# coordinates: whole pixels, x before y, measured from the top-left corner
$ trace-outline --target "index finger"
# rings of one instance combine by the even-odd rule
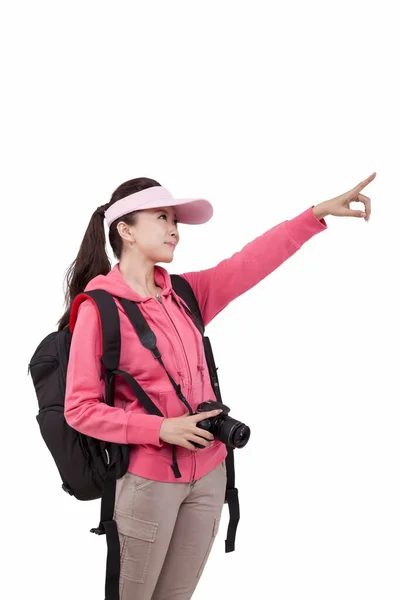
[[[207,419],[215,416],[221,413],[223,411],[220,409],[216,409],[218,410],[214,410],[205,412],[201,412],[192,416],[192,420],[196,423],[205,419]]]
[[[361,190],[374,180],[376,176],[376,171],[369,176],[369,177],[358,184],[355,189],[357,189]]]

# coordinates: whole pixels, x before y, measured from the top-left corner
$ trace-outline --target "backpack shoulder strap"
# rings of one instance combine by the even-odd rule
[[[195,320],[195,324],[203,335],[205,330],[203,319],[201,313],[196,296],[195,295],[192,288],[186,279],[178,275],[171,275],[171,281],[173,289],[184,301],[190,310],[191,313]]]
[[[76,323],[79,306],[89,298],[94,304],[97,311],[101,334],[101,359],[106,371],[105,377],[106,387],[106,400],[108,404],[113,405],[114,392],[115,388],[115,375],[123,377],[142,405],[149,414],[163,416],[161,412],[139,384],[129,373],[119,370],[120,355],[121,347],[121,335],[119,314],[117,305],[113,296],[104,290],[99,289],[79,294],[75,299],[71,308],[70,327],[72,333]]]
[[[101,502],[101,514],[99,526],[90,530],[98,535],[105,534],[107,543],[107,559],[105,587],[106,591],[106,598],[110,600],[117,600],[119,596],[120,560],[120,548],[117,525],[113,517],[115,505],[116,487],[116,479],[124,474],[128,465],[129,455],[129,447],[106,443],[106,446],[110,456],[105,479],[103,483]],[[120,322],[117,305],[112,295],[104,290],[94,290],[79,294],[75,299],[71,307],[69,328],[72,334],[76,323],[79,306],[89,298],[96,308],[100,328],[101,352],[101,360],[106,370],[106,402],[113,406],[114,390],[114,372],[118,370],[120,359],[121,341]],[[117,459],[121,448],[126,462],[120,474],[121,465]]]
[[[71,308],[70,325],[70,331],[72,333],[76,323],[79,307],[85,300],[90,299],[96,307],[97,311],[101,334],[101,350],[102,362],[106,369],[112,371],[118,368],[120,360],[121,340],[119,315],[117,306],[112,295],[105,291],[106,290],[98,290],[88,291],[80,294],[75,298]]]

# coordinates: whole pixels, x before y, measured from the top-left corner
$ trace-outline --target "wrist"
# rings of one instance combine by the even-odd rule
[[[330,214],[327,204],[327,202],[323,202],[315,206],[313,206],[312,210],[314,215],[320,220],[325,218],[326,217]]]

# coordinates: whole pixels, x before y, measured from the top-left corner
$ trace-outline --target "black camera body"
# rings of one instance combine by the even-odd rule
[[[202,420],[196,424],[201,429],[209,431],[215,438],[232,448],[241,448],[245,446],[249,440],[250,436],[250,428],[246,425],[228,416],[230,408],[222,403],[215,401],[209,400],[198,405],[195,415],[200,413],[221,409],[221,413],[211,418]],[[193,445],[199,448],[204,447],[194,442]]]

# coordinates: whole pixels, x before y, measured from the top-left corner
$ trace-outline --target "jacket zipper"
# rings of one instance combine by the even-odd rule
[[[196,461],[195,452],[193,452],[193,473],[191,482],[191,486],[193,487],[195,483],[196,465]]]
[[[192,379],[190,369],[189,363],[182,340],[176,327],[167,310],[163,304],[161,298],[157,298],[158,301],[163,308],[168,317],[168,318],[172,325],[180,342],[180,343],[185,360],[188,376],[189,383],[191,388],[192,383]]]
[[[31,360],[33,361],[28,364],[28,375],[30,375],[31,371],[32,368],[38,365],[43,364],[49,364],[53,363],[54,365],[58,364],[58,360],[55,357],[51,356],[46,356],[44,355],[38,359]]]
[[[192,385],[192,380],[189,363],[182,340],[176,327],[167,310],[163,304],[161,296],[157,296],[157,300],[164,310],[168,317],[168,318],[172,325],[180,342],[183,354],[185,359],[188,376],[191,389]],[[193,473],[191,481],[191,485],[193,486],[195,482],[196,464],[196,458],[194,450],[192,453]]]

